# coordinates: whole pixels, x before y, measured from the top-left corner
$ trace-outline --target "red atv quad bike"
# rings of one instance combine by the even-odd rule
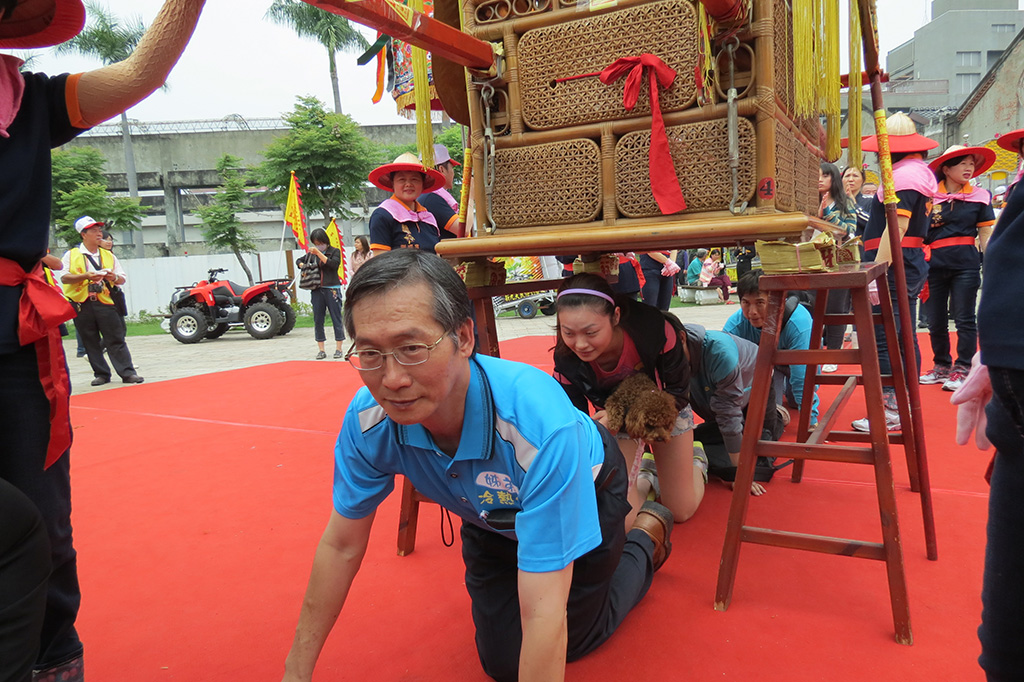
[[[185,287],[177,287],[170,301],[170,331],[177,340],[185,344],[197,343],[205,338],[214,339],[223,335],[230,327],[242,325],[254,339],[267,339],[290,332],[295,326],[295,313],[289,302],[288,279],[265,280],[248,287],[226,280],[218,280],[216,276],[227,269],[210,269],[208,279]]]

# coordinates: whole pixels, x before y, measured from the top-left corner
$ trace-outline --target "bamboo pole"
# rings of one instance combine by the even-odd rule
[[[524,132],[517,134],[506,135],[496,139],[496,148],[517,148],[530,145],[571,140],[581,138],[600,139],[606,126],[610,126],[611,133],[618,137],[626,133],[651,129],[651,116],[640,117],[580,125],[550,130]],[[664,113],[663,118],[666,126],[671,126],[726,118],[727,108],[724,103],[705,107],[692,107],[686,110]],[[749,118],[756,115],[758,104],[755,98],[749,97],[738,101],[738,115]]]
[[[859,6],[864,39],[864,54],[866,71],[871,77],[870,92],[875,121],[885,201],[885,210],[895,283],[900,320],[900,331],[910,405],[912,434],[917,454],[927,557],[933,561],[938,559],[924,431],[923,415],[916,369],[916,355],[913,342],[915,320],[910,319],[906,275],[903,259],[897,212],[897,200],[894,188],[882,91],[874,7],[874,0],[860,0]]]
[[[693,248],[709,243],[727,244],[752,242],[756,239],[796,238],[806,228],[828,229],[828,224],[799,212],[744,216],[733,216],[725,211],[725,215],[695,220],[679,220],[677,215],[674,222],[634,221],[627,225],[620,221],[612,228],[566,230],[562,225],[556,230],[524,232],[472,239],[446,239],[436,246],[437,253],[443,257],[463,259],[482,256],[568,255],[591,252],[617,252],[628,248],[639,252],[679,248]]]
[[[776,170],[776,135],[774,111],[775,100],[774,67],[774,31],[760,31],[755,39],[755,47],[757,58],[755,66],[756,73],[754,85],[759,106],[756,117],[756,144],[757,152],[755,181],[759,187],[763,181],[770,180],[772,187],[777,187]],[[754,20],[764,26],[774,26],[774,8],[772,0],[754,0]],[[771,194],[755,191],[756,206],[759,212],[775,210],[775,195],[774,190]]]

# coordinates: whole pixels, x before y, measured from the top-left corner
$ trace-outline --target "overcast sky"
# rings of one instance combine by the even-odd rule
[[[271,0],[208,0],[194,37],[170,77],[167,92],[158,91],[128,112],[130,117],[142,121],[217,119],[236,113],[248,118],[275,117],[292,110],[297,95],[315,95],[329,107],[333,106],[325,50],[316,43],[299,39],[291,30],[263,19]],[[354,63],[356,55],[338,54],[343,110],[362,124],[386,124],[408,122],[396,114],[394,102],[387,94],[377,106],[370,102],[375,87],[373,62],[361,68]],[[880,41],[883,54],[914,36],[914,31],[929,20],[930,0],[879,0]],[[95,61],[69,56],[56,58],[44,51],[33,65],[34,70],[51,73],[84,71],[99,66]],[[140,16],[147,25],[155,17],[162,0],[102,0],[117,17]],[[371,41],[376,33],[364,27],[363,31]],[[847,1],[842,0],[844,27]]]

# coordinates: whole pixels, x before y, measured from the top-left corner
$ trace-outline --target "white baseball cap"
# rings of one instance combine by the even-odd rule
[[[462,165],[459,162],[451,158],[449,150],[445,145],[439,143],[433,145],[435,165],[439,165],[448,162],[458,166]]]
[[[83,216],[76,221],[74,226],[77,232],[80,234],[84,231],[94,226],[105,226],[105,223],[95,220],[89,216]]]

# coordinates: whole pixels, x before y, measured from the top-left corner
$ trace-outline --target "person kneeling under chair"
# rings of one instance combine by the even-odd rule
[[[333,509],[318,548],[291,649],[285,663],[284,681],[310,680],[318,656],[344,604],[366,549],[377,507],[393,489],[395,474],[402,474],[425,495],[462,518],[462,550],[478,652],[484,671],[495,680],[563,680],[566,661],[581,657],[605,642],[649,588],[654,574],[670,553],[671,512],[657,503],[647,502],[628,534],[623,522],[630,509],[626,491],[628,472],[615,438],[595,421],[575,408],[553,377],[527,365],[475,354],[471,307],[464,283],[443,259],[416,249],[396,249],[367,260],[350,282],[344,312],[346,330],[355,343],[346,355],[365,385],[350,402],[335,449]]]

